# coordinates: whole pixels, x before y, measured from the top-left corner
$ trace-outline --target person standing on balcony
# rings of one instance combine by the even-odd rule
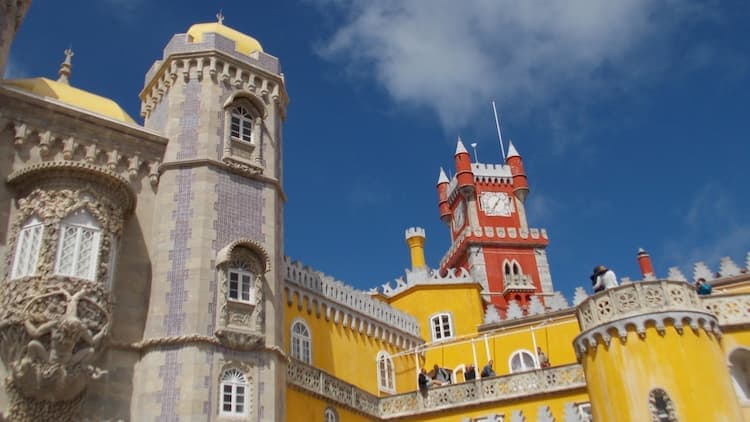
[[[476,372],[475,367],[471,364],[467,364],[464,373],[464,377],[465,381],[471,381],[476,379]]]
[[[428,376],[426,369],[427,368],[422,367],[420,372],[418,376],[418,384],[419,390],[425,392],[430,387],[432,383],[432,379]]]
[[[712,292],[712,286],[704,279],[706,278],[698,278],[695,285],[698,295],[703,296],[710,295]]]
[[[618,284],[615,273],[611,270],[602,265],[600,265],[594,268],[593,273],[590,278],[593,285],[593,289],[595,293],[607,289],[614,288],[618,286]]]
[[[542,351],[541,347],[537,346],[537,352],[538,360],[540,368],[548,368],[551,366],[548,358],[546,354]]]
[[[483,368],[481,373],[481,377],[483,378],[496,376],[496,374],[493,368],[493,360],[489,360],[488,362]]]

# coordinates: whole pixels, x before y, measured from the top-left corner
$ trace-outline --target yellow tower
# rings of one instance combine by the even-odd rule
[[[425,234],[425,230],[420,227],[410,227],[405,232],[405,236],[407,244],[410,250],[412,270],[415,270],[425,268],[426,264],[424,252]]]
[[[650,281],[627,284],[595,295],[578,305],[577,316],[581,331],[574,341],[577,356],[585,371],[594,420],[603,421],[685,421],[690,420],[739,421],[743,419],[721,348],[721,335],[715,315],[707,313],[693,287],[685,282],[661,281]]]

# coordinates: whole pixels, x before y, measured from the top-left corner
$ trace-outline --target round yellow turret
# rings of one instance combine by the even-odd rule
[[[726,421],[743,420],[721,349],[719,325],[715,317],[706,312],[691,285],[681,282],[656,281],[634,283],[607,290],[589,298],[579,306],[577,312],[581,333],[574,341],[576,352],[585,372],[594,420],[605,421],[697,420]]]
[[[417,269],[426,267],[425,255],[424,254],[425,232],[423,228],[417,227],[413,227],[406,230],[405,235],[407,244],[410,250],[412,269]]]

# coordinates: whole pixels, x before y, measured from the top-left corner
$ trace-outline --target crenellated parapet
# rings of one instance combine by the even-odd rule
[[[200,43],[190,39],[188,34],[176,34],[165,48],[163,59],[156,62],[146,74],[146,85],[140,95],[141,101],[141,116],[148,119],[151,113],[175,84],[181,82],[186,83],[193,79],[200,80],[207,79],[217,84],[224,84],[249,93],[260,100],[265,106],[277,105],[284,117],[288,99],[278,59],[262,51],[255,51],[249,55],[236,51],[235,42],[216,33],[206,33]]]
[[[720,336],[719,324],[715,316],[708,312],[704,304],[697,295],[693,286],[683,282],[661,280],[625,284],[613,289],[609,289],[585,299],[577,308],[577,317],[581,331],[574,341],[574,345],[578,358],[590,349],[594,349],[601,343],[609,346],[613,333],[623,342],[627,341],[628,330],[635,330],[641,338],[646,336],[647,327],[653,325],[660,335],[666,335],[666,325],[672,325],[680,335],[686,325],[696,332],[702,329],[708,334]]]
[[[503,164],[494,164],[472,163],[471,168],[474,178],[474,182],[478,184],[493,185],[513,185],[512,176],[510,166]],[[447,192],[449,200],[453,201],[459,193],[457,180],[454,176],[449,182]]]
[[[287,303],[290,307],[295,301],[299,309],[306,305],[308,313],[315,312],[318,317],[322,315],[328,320],[368,336],[379,338],[403,349],[408,349],[422,343],[419,324],[414,317],[398,310],[379,300],[373,298],[365,292],[356,289],[323,273],[306,266],[285,256],[284,261],[285,268],[284,275]]]
[[[476,282],[465,268],[450,268],[443,277],[436,269],[429,269],[405,270],[405,277],[400,277],[395,280],[395,285],[392,286],[390,281],[384,284],[379,288],[369,290],[369,294],[380,294],[387,297],[392,297],[415,286],[424,285],[430,285],[451,284],[464,283],[471,284]]]

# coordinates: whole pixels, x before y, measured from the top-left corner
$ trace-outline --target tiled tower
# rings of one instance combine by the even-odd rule
[[[510,142],[505,164],[492,164],[472,163],[470,155],[459,138],[454,158],[456,173],[450,180],[441,168],[437,186],[441,219],[450,227],[452,245],[440,263],[440,271],[461,267],[469,270],[473,278],[481,283],[485,300],[494,304],[504,311],[510,301],[516,300],[522,307],[529,303],[532,295],[552,295],[552,283],[545,249],[548,244],[546,231],[528,227],[524,205],[529,189],[521,156]]]
[[[258,41],[223,24],[221,15],[218,22],[194,25],[185,33],[174,36],[147,74],[141,97],[145,126],[170,139],[160,169],[160,181],[154,211],[156,224],[148,246],[153,267],[150,296],[144,339],[158,339],[145,352],[137,367],[132,411],[133,420],[208,420],[214,415],[242,415],[252,420],[284,420],[285,362],[282,332],[283,205],[286,199],[282,186],[282,123],[288,101],[278,59],[264,52]],[[219,389],[241,383],[240,400],[226,404]]]

